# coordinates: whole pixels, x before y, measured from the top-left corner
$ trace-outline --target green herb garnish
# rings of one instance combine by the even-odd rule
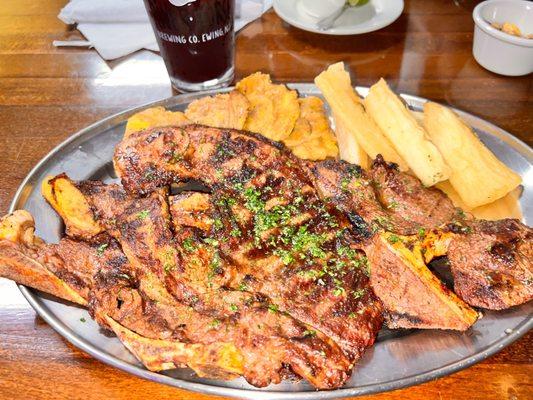
[[[99,256],[103,255],[103,254],[108,247],[110,245],[107,243],[105,243],[97,247],[97,253]]]
[[[149,216],[150,213],[149,210],[144,210],[140,211],[137,215],[138,219],[144,220],[145,218]]]
[[[394,244],[400,241],[401,239],[396,235],[392,234],[388,236],[387,239],[389,243]]]
[[[183,240],[182,245],[185,250],[189,252],[190,252],[194,251],[196,247],[194,246],[192,238],[187,238]]]

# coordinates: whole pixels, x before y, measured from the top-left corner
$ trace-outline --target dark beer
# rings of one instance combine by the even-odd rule
[[[226,86],[233,80],[234,66],[234,36],[233,27],[235,0],[144,0],[159,46],[161,54],[164,60],[173,85],[179,90],[186,91],[193,91]]]

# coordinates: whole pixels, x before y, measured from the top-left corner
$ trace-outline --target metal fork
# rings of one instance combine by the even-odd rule
[[[320,20],[316,23],[317,28],[324,31],[330,29],[334,23],[344,12],[348,7],[349,5],[346,3],[340,8],[334,12],[330,15]]]

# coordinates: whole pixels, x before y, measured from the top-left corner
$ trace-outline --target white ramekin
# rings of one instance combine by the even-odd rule
[[[506,22],[512,23],[518,26],[523,35],[533,34],[533,2],[524,0],[488,0],[477,5],[472,13],[475,24],[473,46],[473,55],[477,62],[485,68],[496,73],[509,76],[517,76],[526,75],[533,72],[533,39],[518,37],[505,33],[490,25],[494,22],[502,24]]]

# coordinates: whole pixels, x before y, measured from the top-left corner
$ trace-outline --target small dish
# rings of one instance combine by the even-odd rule
[[[301,0],[302,7],[306,13],[312,17],[320,19],[326,17],[331,14],[333,10],[337,9],[342,8],[345,3],[345,0]]]
[[[507,22],[517,25],[523,35],[529,35],[533,33],[533,3],[525,0],[489,0],[477,5],[472,13],[475,24],[473,46],[473,56],[480,65],[492,72],[508,76],[522,76],[533,72],[533,39],[511,35],[500,30],[490,24],[496,23],[500,24]]]
[[[403,10],[404,4],[404,0],[371,0],[362,6],[350,7],[338,18],[330,29],[324,31],[319,29],[316,25],[318,19],[307,12],[302,1],[303,0],[274,0],[273,6],[275,11],[279,17],[289,24],[304,30],[316,33],[332,35],[350,35],[361,34],[378,30],[391,24],[400,16]]]

